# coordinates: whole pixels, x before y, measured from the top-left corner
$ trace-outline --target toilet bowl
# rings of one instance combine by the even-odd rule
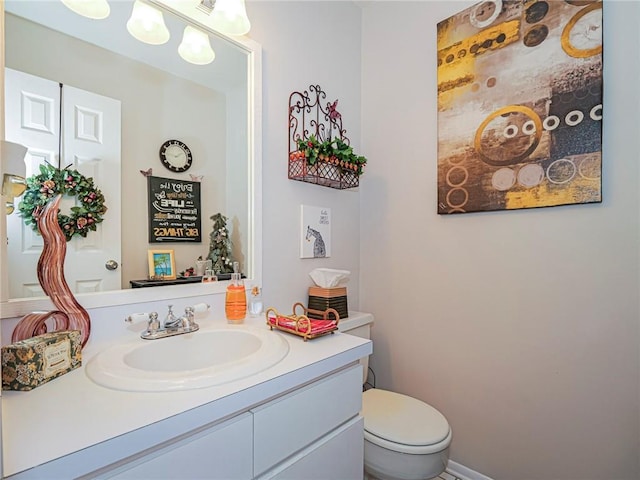
[[[364,464],[365,478],[385,480],[424,480],[436,477],[445,470],[448,461],[452,432],[446,419],[438,410],[419,400],[406,395],[381,389],[373,388],[363,393],[361,414],[364,418]],[[374,318],[371,314],[350,312],[350,317],[339,320],[339,331],[365,338],[370,338],[370,328]],[[368,357],[361,359],[364,368],[363,383],[367,380]]]

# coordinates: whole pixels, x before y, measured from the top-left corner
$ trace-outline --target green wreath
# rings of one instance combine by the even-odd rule
[[[37,220],[34,216],[37,210],[47,204],[51,199],[59,194],[75,196],[81,205],[71,207],[71,215],[58,214],[58,222],[68,242],[75,234],[86,238],[88,231],[95,231],[98,224],[103,221],[103,216],[107,210],[102,192],[96,188],[92,178],[85,177],[76,170],[67,168],[59,169],[43,162],[39,168],[41,173],[27,178],[27,188],[18,206],[21,215],[26,225],[30,225],[33,230],[38,232]]]

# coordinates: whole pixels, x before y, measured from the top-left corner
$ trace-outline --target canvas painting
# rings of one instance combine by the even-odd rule
[[[319,258],[330,257],[331,253],[331,209],[329,208],[301,205],[301,233],[300,258]]]
[[[569,1],[491,0],[481,2],[439,23],[437,28],[438,120],[438,214],[446,214],[529,208],[601,202],[602,142],[603,105],[602,100],[602,1]]]

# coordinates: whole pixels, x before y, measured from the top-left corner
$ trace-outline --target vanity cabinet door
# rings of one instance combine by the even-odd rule
[[[229,421],[201,431],[184,435],[148,453],[97,478],[111,478],[121,480],[182,479],[218,479],[222,480],[251,479],[253,467],[252,425],[252,414],[245,413]]]

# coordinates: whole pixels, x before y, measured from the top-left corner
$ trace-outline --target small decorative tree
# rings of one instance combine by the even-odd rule
[[[212,261],[212,267],[215,274],[228,273],[233,272],[233,261],[231,257],[231,251],[232,245],[227,227],[227,217],[219,213],[210,217],[213,222],[213,229],[210,235],[210,242],[208,258]]]

